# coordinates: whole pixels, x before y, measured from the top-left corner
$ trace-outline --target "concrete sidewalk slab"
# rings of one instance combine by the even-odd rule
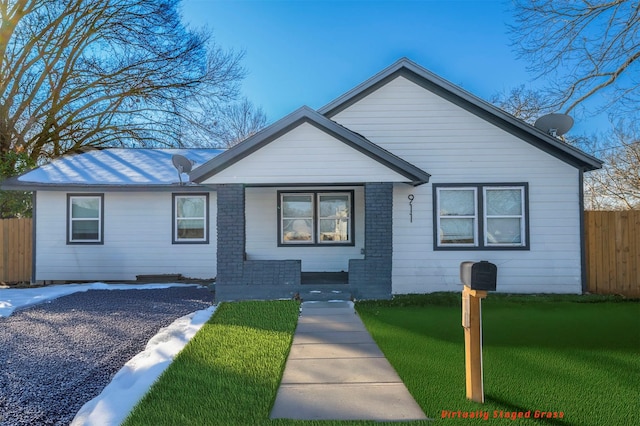
[[[355,314],[345,314],[345,306],[339,308],[333,307],[326,307],[317,306],[313,307],[305,307],[306,311],[305,312],[305,316],[332,316],[339,315],[358,316]],[[319,305],[319,303],[315,301],[314,305]],[[340,303],[338,302],[325,302],[328,303]],[[304,303],[310,303],[309,301]]]
[[[279,390],[271,414],[271,418],[285,418],[307,420],[361,420],[394,421],[426,419],[425,415],[410,394],[395,371],[373,340],[356,313],[351,302],[303,302],[300,317]]]
[[[350,321],[348,322],[338,322],[328,318],[326,322],[299,323],[296,332],[332,332],[355,331],[367,331],[364,325],[361,321],[357,322]]]
[[[347,301],[319,302],[313,301],[303,303],[305,309],[309,312],[314,309],[318,309],[327,310],[327,308],[332,308],[336,309],[343,308],[352,308],[353,306],[352,302]]]
[[[317,314],[313,313],[306,315],[300,317],[298,324],[324,324],[328,322],[331,323],[357,323],[361,322],[358,316],[354,314],[341,314],[329,315],[318,312]]]
[[[337,344],[329,343],[327,344],[304,344],[292,345],[288,359],[307,359],[311,358],[322,359],[349,358],[383,358],[384,355],[375,343],[361,343],[355,344],[347,343]]]
[[[295,345],[299,344],[324,343],[374,343],[374,341],[370,334],[366,331],[347,331],[336,333],[337,332],[315,331],[310,332],[298,332],[294,334],[293,344]]]
[[[393,421],[426,419],[423,412],[410,395],[403,383],[390,383],[376,384],[368,383],[366,384],[316,384],[294,385],[281,385],[276,402],[271,414],[271,418],[286,418],[304,420],[360,420]]]
[[[384,358],[340,358],[336,359],[289,359],[282,378],[281,384],[303,384],[308,383],[323,384],[346,383],[398,383],[400,379],[394,370],[388,368],[388,361]]]

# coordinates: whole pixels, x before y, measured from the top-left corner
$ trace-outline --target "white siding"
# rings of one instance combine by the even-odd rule
[[[246,188],[246,252],[248,260],[275,260],[298,259],[302,260],[302,272],[331,272],[348,271],[348,265],[349,259],[362,259],[361,249],[364,248],[364,196],[363,187],[333,187],[325,189],[327,192],[354,189],[355,229],[355,246],[305,247],[278,247],[278,236],[277,190],[286,190],[286,188]],[[302,188],[288,188],[297,191],[305,190]],[[316,190],[325,190],[322,188],[308,188]]]
[[[498,265],[498,290],[506,292],[581,292],[579,200],[579,174],[578,170],[457,106],[403,78],[399,77],[331,118],[424,170],[432,175],[430,183],[415,188],[397,183],[394,190],[394,220],[393,293],[416,293],[460,290],[459,263],[468,260],[488,260]],[[495,183],[527,182],[529,186],[530,251],[433,251],[433,228],[432,183]],[[414,194],[412,224],[409,219],[409,194]]]
[[[135,280],[137,274],[172,274],[179,273],[186,277],[197,278],[214,278],[216,273],[216,192],[209,194],[209,211],[210,217],[209,244],[172,244],[172,194],[168,192],[141,193],[137,192],[108,192],[104,194],[104,245],[67,245],[66,240],[67,192],[43,192],[37,193],[36,250],[36,280],[92,281],[97,280]]]
[[[371,181],[407,182],[406,178],[308,123],[304,123],[277,139],[206,180],[203,184],[230,183],[260,184],[323,183],[359,183]]]

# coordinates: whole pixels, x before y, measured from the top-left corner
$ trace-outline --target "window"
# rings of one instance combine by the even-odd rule
[[[524,236],[525,232],[524,225],[524,187],[483,187],[484,195],[484,228],[486,231],[484,234],[484,242],[485,246],[522,246],[524,243]]]
[[[279,245],[353,245],[353,191],[335,192],[322,192],[311,191],[307,192],[279,192],[278,207],[280,213],[279,218]]]
[[[68,219],[67,240],[67,244],[103,244],[103,194],[68,194],[68,211],[67,215]]]
[[[208,194],[193,194],[183,195],[173,194],[173,243],[208,243],[208,229],[209,225],[208,212]]]
[[[477,235],[475,231],[477,228],[477,192],[475,188],[454,188],[439,190],[439,220],[440,244],[475,246],[477,245]]]
[[[471,184],[467,185],[434,185],[434,214],[436,231],[434,237],[436,249],[528,249],[527,184]]]

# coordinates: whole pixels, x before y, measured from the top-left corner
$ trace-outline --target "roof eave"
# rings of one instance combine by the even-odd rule
[[[142,191],[155,192],[181,191],[182,192],[201,191],[210,189],[208,185],[172,183],[170,184],[108,184],[54,183],[30,182],[20,181],[16,178],[9,178],[0,184],[2,190],[31,192],[29,191],[92,191],[119,192],[138,192]]]

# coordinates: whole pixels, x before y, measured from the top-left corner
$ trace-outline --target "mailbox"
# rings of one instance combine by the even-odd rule
[[[494,291],[496,290],[497,275],[497,266],[494,264],[487,261],[474,262],[472,261],[466,261],[461,263],[460,268],[460,277],[462,284],[468,286],[473,290]]]

